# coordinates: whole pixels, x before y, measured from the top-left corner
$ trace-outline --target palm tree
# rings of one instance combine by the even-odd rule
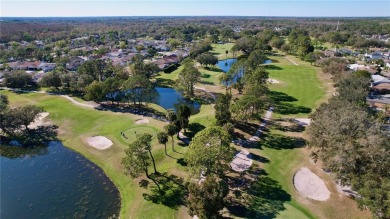
[[[171,135],[172,143],[172,150],[175,151],[174,148],[174,140],[173,136],[177,133],[177,129],[176,125],[172,124],[169,124],[164,127],[164,128],[166,132],[170,137]]]
[[[165,132],[159,132],[157,135],[158,142],[161,144],[164,144],[165,148],[165,153],[167,156],[167,151],[166,144],[168,141],[168,134]]]

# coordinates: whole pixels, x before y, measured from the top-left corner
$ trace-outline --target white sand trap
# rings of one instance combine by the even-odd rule
[[[330,192],[326,186],[323,180],[320,178],[314,173],[307,168],[306,167],[302,167],[294,176],[293,182],[295,187],[300,194],[314,200],[321,201],[326,201],[330,196]]]
[[[33,129],[37,128],[38,126],[42,126],[48,124],[45,122],[45,118],[50,114],[47,112],[43,112],[37,115],[39,116],[28,126],[28,128]]]
[[[267,79],[267,83],[268,82],[272,84],[278,84],[281,82],[275,79],[269,79],[271,78]]]
[[[86,140],[89,145],[99,150],[104,150],[112,146],[113,145],[112,141],[107,138],[103,136],[94,136],[92,137],[88,137]]]
[[[243,149],[242,149],[234,156],[233,160],[230,164],[233,170],[237,171],[238,172],[242,172],[248,170],[252,164],[252,157],[250,153],[247,150]]]
[[[299,125],[306,126],[310,125],[311,121],[311,119],[303,118],[296,118],[295,120]]]
[[[149,122],[149,120],[144,118],[142,119],[137,119],[135,122],[135,124],[148,124]]]

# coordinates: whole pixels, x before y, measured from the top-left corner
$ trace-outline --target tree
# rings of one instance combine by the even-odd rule
[[[55,87],[57,89],[62,85],[61,81],[61,77],[59,72],[53,71],[54,72],[45,73],[40,82],[40,85],[43,87]]]
[[[130,71],[133,76],[143,76],[147,78],[149,78],[156,73],[160,71],[157,65],[153,63],[144,63],[143,59],[139,59],[137,58],[131,66],[130,64]]]
[[[138,100],[139,105],[142,105],[142,102],[150,102],[154,100],[158,94],[154,88],[153,85],[150,80],[143,75],[136,75],[130,77],[125,81],[123,82],[122,87],[122,91],[124,95],[124,98],[130,102],[131,100],[135,105]]]
[[[34,84],[33,79],[31,75],[23,71],[16,71],[3,75],[5,76],[4,83],[5,86],[11,88],[16,88],[25,89],[34,86]]]
[[[216,122],[217,125],[222,126],[227,123],[230,122],[231,118],[230,106],[231,98],[232,97],[231,94],[221,94],[217,99],[214,107],[215,109],[215,117],[217,121]]]
[[[255,50],[251,52],[245,64],[246,64],[246,66],[252,70],[256,69],[259,65],[264,64],[264,63],[267,59],[267,58],[264,54],[262,50]]]
[[[167,151],[166,144],[168,141],[168,134],[165,132],[159,132],[157,135],[158,142],[161,144],[164,144],[164,150],[166,155],[167,155]]]
[[[304,59],[305,61],[310,62],[311,66],[314,61],[314,63],[316,62],[318,58],[315,53],[311,52],[307,54],[306,55]]]
[[[230,145],[231,139],[228,133],[220,127],[212,126],[201,131],[196,134],[190,144],[188,152],[186,155],[186,160],[189,165],[191,169],[192,173],[199,174],[203,173],[204,176],[214,173],[212,174],[222,175],[225,171],[229,169],[229,163],[233,158],[233,149]]]
[[[189,118],[191,114],[191,109],[185,104],[180,104],[177,111],[178,112],[177,115],[178,118],[176,119],[179,121],[181,129],[182,128],[183,128],[185,133],[186,133],[186,127],[188,126],[189,122]]]
[[[9,99],[8,101],[8,96],[4,95],[5,94],[0,94],[0,113],[3,113],[7,108],[8,110]]]
[[[86,93],[84,97],[88,100],[94,101],[96,102],[100,102],[104,100],[106,95],[105,95],[104,91],[104,87],[102,82],[94,81],[91,84],[86,87]]]
[[[110,77],[114,76],[113,67],[111,62],[106,62],[105,60],[97,59],[96,60],[92,60],[84,62],[77,70],[77,72],[81,75],[88,75],[93,78],[93,80],[99,81],[103,81],[109,77]]]
[[[167,117],[170,122],[171,123],[175,121],[176,119],[177,121],[177,116],[176,112],[172,109],[168,109],[170,110],[167,110]]]
[[[143,141],[142,143],[138,137],[137,138],[134,142],[130,144],[128,149],[125,150],[126,155],[122,160],[122,165],[123,163],[125,169],[125,173],[129,175],[133,178],[135,178],[139,177],[142,172],[145,172],[146,177],[150,178],[148,171],[148,167],[150,166],[151,162],[151,160],[147,150],[145,150],[143,143]]]
[[[129,145],[129,148],[125,150],[126,156],[122,159],[122,163],[125,167],[125,173],[129,175],[133,178],[139,177],[141,172],[145,172],[146,176],[150,178],[148,171],[148,168],[152,162],[156,174],[157,172],[153,156],[151,152],[151,144],[152,136],[148,133],[139,135],[135,141]]]
[[[225,199],[228,193],[228,188],[227,184],[223,181],[213,176],[208,176],[206,180],[201,183],[190,183],[188,187],[189,194],[188,201],[189,214],[192,216],[197,215],[198,218],[203,219],[214,219],[221,218],[220,210],[222,210],[225,206]]]
[[[172,150],[175,151],[174,146],[174,140],[173,136],[177,133],[177,127],[173,124],[169,124],[165,126],[164,129],[169,136],[171,136],[172,144]]]
[[[337,58],[333,57],[334,58],[323,59],[320,64],[322,68],[323,72],[331,75],[334,82],[336,82],[341,79],[341,77],[347,70],[347,64],[346,60],[341,58]]]
[[[43,109],[39,107],[32,105],[28,105],[18,108],[17,108],[12,111],[16,111],[19,116],[19,118],[21,121],[22,125],[24,125],[25,129],[28,130],[28,125],[29,125],[37,118],[39,114],[43,112]]]
[[[194,46],[190,48],[190,52],[189,56],[192,58],[194,58],[201,54],[209,51],[212,50],[211,44],[208,42],[202,42],[198,44],[197,44]]]
[[[333,96],[327,103],[322,104],[311,116],[312,121],[308,131],[311,140],[309,145],[315,149],[312,153],[313,157],[321,159],[323,161],[325,169],[332,172],[343,185],[350,185],[359,195],[356,199],[361,207],[368,207],[377,218],[390,218],[390,207],[388,194],[390,193],[389,180],[390,182],[390,175],[388,170],[390,167],[390,142],[385,134],[380,129],[376,115],[367,109],[366,104],[366,97],[368,94],[368,84],[369,78],[363,73],[362,75],[348,74],[340,78],[337,84],[337,95]]]
[[[218,63],[218,58],[213,55],[209,53],[203,53],[201,54],[196,57],[196,61],[198,61],[201,65],[205,65],[207,67],[209,65],[214,65]]]
[[[143,147],[148,151],[153,164],[154,172],[157,173],[158,173],[156,169],[155,161],[151,151],[152,149],[151,145],[152,137],[150,134],[146,133],[145,133],[138,136],[137,137],[142,144],[142,148]]]
[[[232,48],[233,51],[242,51],[246,54],[250,54],[254,49],[256,44],[256,40],[253,37],[245,36],[237,40],[235,44]]]
[[[32,105],[27,105],[25,106],[16,108],[9,111],[5,116],[10,116],[12,119],[12,123],[16,124],[16,128],[20,128],[20,126],[24,126],[25,130],[29,131],[28,126],[29,125],[37,118],[39,114],[43,112],[43,109],[39,107]]]
[[[123,82],[119,79],[115,77],[109,77],[103,82],[102,87],[102,93],[104,94],[104,98],[109,100],[113,102],[114,101],[118,101],[118,103],[122,96],[120,91],[120,87],[121,87]]]
[[[179,74],[178,78],[176,81],[177,88],[184,93],[184,96],[189,97],[193,97],[194,95],[194,84],[195,84],[200,80],[201,74],[198,70],[194,65],[193,61],[189,61],[184,64],[184,68],[183,69]]]
[[[273,36],[270,42],[270,44],[274,47],[278,49],[281,49],[282,47],[285,43],[284,39],[278,36]]]

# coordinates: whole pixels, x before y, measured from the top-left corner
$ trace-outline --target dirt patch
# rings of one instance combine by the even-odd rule
[[[144,118],[140,119],[137,119],[135,122],[135,124],[148,124],[149,122],[149,120]]]
[[[33,129],[37,128],[39,126],[49,125],[49,123],[47,122],[45,122],[45,118],[50,114],[47,112],[43,112],[37,115],[39,116],[28,126],[28,128]]]
[[[326,186],[323,180],[310,170],[306,167],[302,167],[300,170],[295,173],[293,181],[295,187],[300,194],[311,199],[319,201],[325,201],[329,198],[331,193],[330,192]]]
[[[275,79],[267,79],[267,83],[268,82],[272,84],[277,84],[281,83],[281,82]]]
[[[311,121],[311,119],[305,118],[298,118],[294,119],[299,125],[306,126],[310,125]]]
[[[103,150],[107,149],[113,145],[112,141],[107,138],[103,136],[94,136],[92,137],[88,137],[86,140],[89,145],[99,150]]]

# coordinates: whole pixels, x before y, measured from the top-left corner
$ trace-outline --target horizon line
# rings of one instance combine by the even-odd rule
[[[101,16],[0,16],[0,18],[105,18],[126,17],[179,17],[246,17],[279,18],[390,18],[390,16],[368,16],[370,15],[364,16],[339,16],[335,15],[323,16],[282,16],[284,15],[278,16],[273,16],[251,15],[103,15]]]

